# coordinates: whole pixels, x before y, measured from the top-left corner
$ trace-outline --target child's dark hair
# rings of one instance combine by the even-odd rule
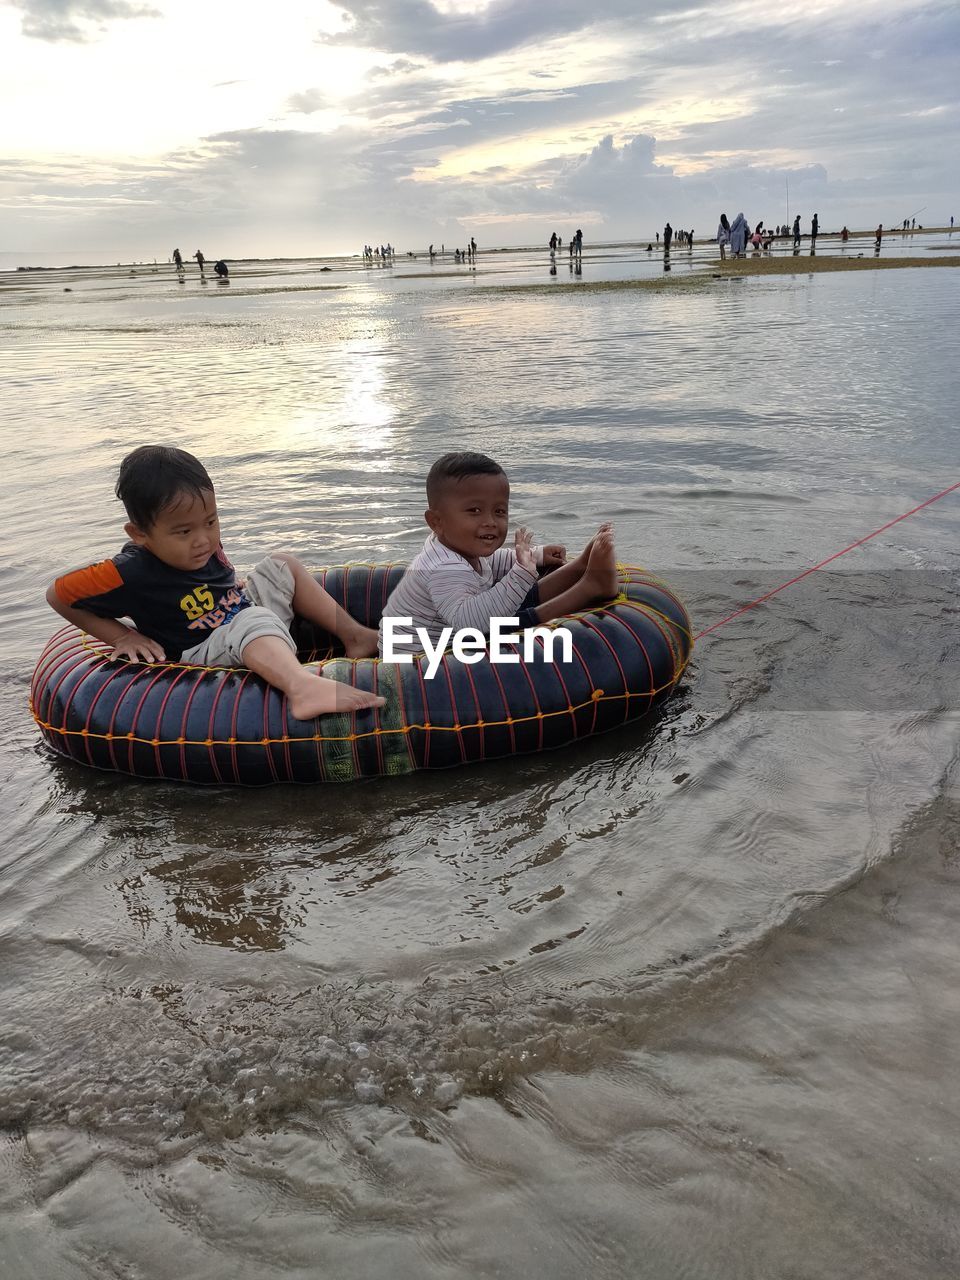
[[[146,532],[152,527],[160,513],[185,493],[202,498],[203,492],[213,492],[213,484],[201,463],[192,455],[180,449],[159,445],[144,445],[129,453],[122,461],[116,486],[116,495],[123,504],[131,523]]]
[[[457,482],[474,475],[505,475],[502,467],[488,456],[474,452],[456,452],[443,455],[432,466],[428,474],[426,485],[428,503],[432,507],[441,496],[446,486],[452,482]]]

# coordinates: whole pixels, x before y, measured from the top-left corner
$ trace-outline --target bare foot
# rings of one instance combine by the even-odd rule
[[[378,643],[379,639],[377,630],[369,628],[357,623],[354,631],[343,639],[346,656],[350,658],[361,658],[375,656],[378,651]]]
[[[595,543],[597,539],[601,534],[606,533],[612,534],[613,527],[611,522],[604,522],[599,528],[597,532],[588,542],[578,557],[576,557],[576,562],[586,568]]]
[[[604,525],[597,533],[591,543],[586,569],[581,581],[593,591],[597,599],[610,599],[618,594],[618,577],[614,544],[612,531],[610,525]]]
[[[365,708],[385,706],[385,699],[342,682],[324,677],[318,677],[305,673],[304,679],[288,695],[288,706],[293,717],[302,720],[311,720],[319,716],[332,713],[351,713]]]

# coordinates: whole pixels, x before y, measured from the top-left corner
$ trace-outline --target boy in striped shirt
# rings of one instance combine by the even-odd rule
[[[424,517],[432,532],[387,601],[380,627],[380,654],[385,654],[385,619],[411,619],[413,635],[426,635],[435,646],[445,627],[474,628],[486,634],[494,617],[519,617],[520,627],[530,627],[614,598],[618,589],[612,526],[604,524],[578,558],[566,563],[563,546],[534,547],[528,530],[517,529],[513,548],[504,548],[509,529],[509,482],[501,466],[480,453],[462,452],[443,455],[432,467],[427,478],[428,507]],[[390,624],[392,655],[419,651],[424,647],[419,641],[395,635]],[[545,578],[538,579],[537,564],[557,566]],[[403,623],[404,633],[411,629],[411,623]]]

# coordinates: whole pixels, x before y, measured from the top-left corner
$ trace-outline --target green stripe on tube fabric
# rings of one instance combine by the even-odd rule
[[[414,772],[416,768],[411,756],[402,711],[403,704],[401,687],[402,671],[411,669],[396,664],[380,662],[377,667],[377,692],[386,699],[386,704],[378,713],[380,727],[385,731],[380,740],[383,758],[383,774],[387,776],[401,776]]]
[[[415,771],[409,755],[403,723],[399,690],[399,669],[393,664],[378,664],[378,691],[386,700],[386,705],[378,711],[381,729],[401,731],[384,733],[379,739],[383,757],[382,775],[397,776]],[[346,714],[323,717],[323,727],[330,737],[320,740],[325,775],[332,780],[349,781],[359,777],[353,742],[348,738],[355,728],[353,717]],[[323,675],[350,685],[353,664],[350,660],[338,658],[325,663],[320,670]],[[357,744],[365,756],[374,748],[375,739],[363,739]],[[372,728],[372,717],[365,716],[362,721],[367,728]]]
[[[324,715],[321,722],[324,732],[330,736],[320,739],[324,773],[327,778],[336,781],[351,781],[358,777],[353,743],[348,736],[355,731],[353,716],[345,713]],[[351,674],[352,663],[340,657],[327,662],[317,669],[320,675],[333,679],[339,679],[346,685],[352,685]]]

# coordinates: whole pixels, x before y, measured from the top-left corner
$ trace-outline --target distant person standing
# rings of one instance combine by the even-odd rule
[[[849,233],[848,229],[845,224],[842,229],[840,238],[842,243],[845,244],[849,241]]]
[[[470,249],[471,259],[475,261],[477,249],[477,243],[473,237],[471,237],[470,244]]]
[[[549,242],[549,246],[551,253],[555,252],[557,248],[557,237],[556,233],[552,233]]]
[[[582,230],[578,228],[575,233],[574,239],[575,247],[575,255],[579,258],[582,254],[583,235]]]
[[[173,260],[176,270],[180,273],[183,269],[183,262],[181,253],[178,247],[173,250]]]
[[[664,226],[663,241],[665,254],[669,253],[674,230],[668,221]]]
[[[203,275],[205,259],[203,253],[198,249],[194,255],[193,255],[197,261],[201,276]]]
[[[721,262],[725,260],[725,252],[726,248],[730,243],[730,226],[726,213],[720,214],[720,220],[717,231],[716,238],[720,251]]]
[[[876,232],[875,247],[875,252],[879,253],[881,248],[883,229],[882,223],[878,225]]]
[[[814,213],[811,224],[811,248],[815,247],[815,243],[819,229],[819,225],[818,214]]]
[[[800,216],[796,215],[793,227],[793,243],[794,247],[799,247],[801,241]]]
[[[730,228],[730,244],[731,252],[736,258],[745,253],[748,230],[744,216],[741,210],[736,216]]]

